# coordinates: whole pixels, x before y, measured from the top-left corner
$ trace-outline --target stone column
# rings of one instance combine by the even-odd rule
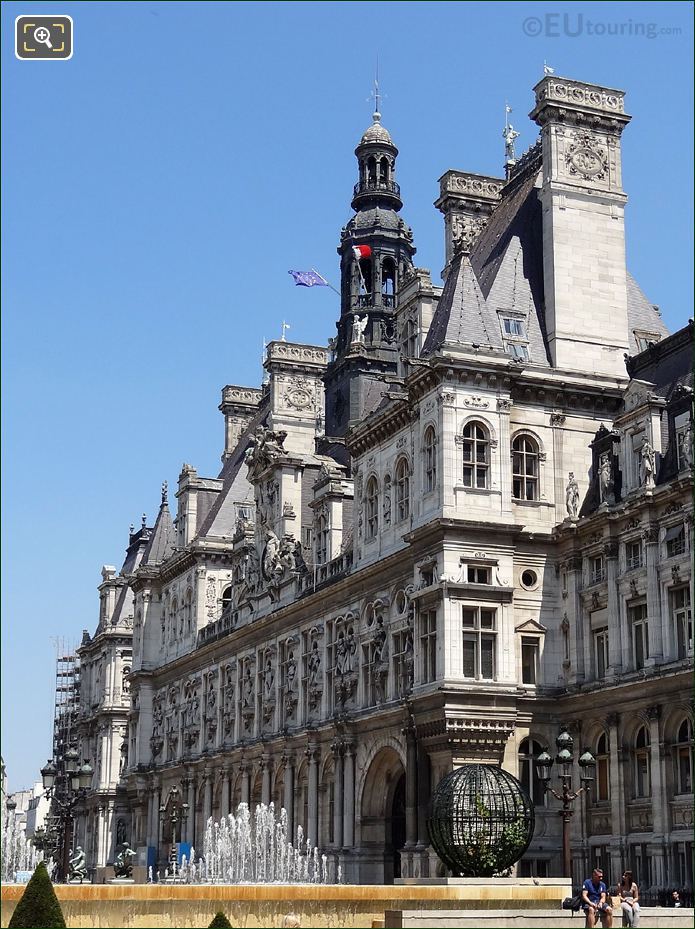
[[[658,529],[653,525],[642,534],[645,542],[647,578],[647,605],[649,654],[648,665],[661,663],[663,659],[663,635],[660,605],[660,596],[658,572],[659,555],[658,546]]]
[[[308,767],[308,841],[313,846],[318,846],[318,779],[319,775],[318,768],[318,748],[313,744],[307,749]]]
[[[406,818],[406,836],[405,847],[410,848],[416,846],[418,837],[417,808],[418,795],[417,790],[417,742],[414,727],[409,725],[404,731],[406,740],[406,783],[405,788],[406,796],[405,800],[406,808],[405,812]]]
[[[563,429],[566,419],[565,413],[553,412],[550,416],[550,424],[552,428],[553,462],[555,477],[553,490],[554,494],[555,522],[560,524],[568,516],[565,497],[566,485],[569,475],[565,475],[563,460]]]
[[[186,841],[190,844],[194,844],[195,838],[196,800],[196,778],[192,773],[187,782],[187,795],[188,811],[187,824]]]
[[[652,814],[653,825],[652,829],[655,838],[660,838],[664,831],[664,802],[660,757],[660,727],[659,723],[661,712],[660,706],[655,705],[646,709],[649,720],[650,750],[650,771]]]
[[[610,540],[604,547],[604,553],[606,560],[607,582],[608,632],[609,652],[609,666],[606,671],[606,677],[613,677],[622,670],[622,644],[620,614],[620,593],[618,583],[618,542]]]
[[[429,757],[425,748],[420,744],[417,751],[418,757],[418,807],[417,814],[418,840],[417,844],[420,849],[426,849],[429,845],[429,835],[427,827],[427,811],[431,793]]]
[[[203,831],[207,828],[208,821],[212,814],[213,784],[213,772],[207,768],[204,773],[204,796],[203,819]]]
[[[241,794],[241,802],[246,803],[248,806],[250,804],[251,784],[251,772],[249,764],[246,763],[241,766],[242,779]]]
[[[499,444],[491,437],[489,449],[490,459],[490,478],[491,488],[499,487],[501,495],[500,500],[501,514],[511,516],[512,512],[511,455],[510,430],[510,417],[512,402],[510,398],[498,398],[497,405],[499,416]],[[499,483],[495,480],[499,477]],[[494,473],[497,467],[497,474]]]
[[[223,769],[222,787],[220,807],[220,818],[225,817],[229,815],[230,811],[230,769],[226,764]]]
[[[343,758],[342,751],[343,747],[341,742],[335,742],[332,747],[334,759],[334,798],[333,821],[334,844],[337,848],[341,848],[343,844]]]
[[[146,844],[148,847],[154,845],[153,836],[153,825],[154,817],[153,813],[154,799],[151,788],[148,793],[147,806],[146,838]]]
[[[566,600],[570,624],[570,657],[571,667],[570,680],[577,683],[583,682],[590,672],[591,665],[587,658],[590,654],[589,643],[588,621],[584,621],[584,610],[580,592],[582,576],[582,558],[578,555],[572,555],[566,562],[564,566],[567,576],[567,596]],[[572,636],[572,626],[574,631]]]
[[[294,841],[294,777],[295,773],[293,756],[286,756],[284,766],[283,805],[287,815],[287,831],[291,841]]]
[[[609,774],[609,782],[611,813],[611,831],[613,835],[621,836],[625,834],[624,827],[624,796],[620,766],[621,762],[621,753],[618,734],[619,718],[619,713],[610,713],[605,720],[608,726]]]
[[[354,806],[355,802],[354,791],[354,746],[347,744],[344,751],[344,784],[343,807],[343,843],[345,848],[351,848],[354,844]]]
[[[271,762],[268,755],[263,755],[261,759],[262,783],[262,795],[261,797],[262,803],[268,806],[271,801]]]

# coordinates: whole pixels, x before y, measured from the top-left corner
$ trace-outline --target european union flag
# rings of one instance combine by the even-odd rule
[[[319,273],[312,269],[311,271],[300,271],[290,270],[288,273],[292,275],[296,285],[308,287],[317,286],[330,286],[328,283]]]

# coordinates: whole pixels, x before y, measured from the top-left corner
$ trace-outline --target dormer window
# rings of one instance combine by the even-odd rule
[[[523,320],[518,318],[503,317],[502,320],[504,334],[509,337],[526,339],[525,329]]]
[[[524,344],[515,342],[505,342],[505,351],[511,356],[514,361],[525,362],[529,361],[528,347]]]
[[[522,363],[529,361],[528,336],[526,325],[526,320],[522,317],[510,315],[504,315],[500,314],[500,324],[505,352],[511,356],[514,360]]]
[[[642,352],[648,349],[650,345],[660,342],[661,336],[659,333],[651,332],[643,330],[634,330],[634,335],[637,346],[638,352]]]

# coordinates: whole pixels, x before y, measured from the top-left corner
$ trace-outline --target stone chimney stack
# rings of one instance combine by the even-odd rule
[[[222,457],[224,463],[234,452],[241,434],[255,414],[262,399],[262,390],[256,388],[227,385],[222,389],[222,401],[218,409],[223,413],[225,421],[225,447]]]
[[[542,185],[544,276],[547,334],[554,366],[619,377],[625,377],[623,354],[628,351],[627,292],[624,225],[624,209],[627,198],[622,188],[620,136],[631,117],[624,113],[624,92],[549,75],[535,85],[536,104],[530,115],[542,129],[543,177]]]
[[[434,204],[444,215],[446,266],[442,273],[442,280],[446,279],[453,256],[456,242],[463,237],[472,242],[482,230],[493,210],[499,201],[504,181],[497,178],[450,170],[439,179],[440,187],[440,196]]]

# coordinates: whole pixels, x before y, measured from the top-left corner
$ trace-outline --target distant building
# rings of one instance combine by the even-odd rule
[[[375,882],[441,873],[426,832],[427,801],[440,778],[463,761],[500,764],[519,777],[537,804],[537,830],[519,874],[559,874],[560,824],[555,800],[544,798],[534,761],[564,724],[598,757],[596,787],[573,817],[572,854],[575,881],[599,860],[614,881],[630,865],[644,888],[692,884],[692,804],[692,324],[672,336],[626,267],[620,135],[628,123],[623,92],[548,74],[534,89],[539,142],[517,161],[509,135],[505,179],[451,170],[442,175],[437,206],[444,216],[445,287],[433,286],[429,272],[414,266],[414,235],[402,218],[395,145],[378,112],[357,146],[358,174],[351,201],[354,214],[340,233],[341,298],[337,334],[328,347],[276,341],[268,345],[263,388],[228,386],[222,390],[225,442],[219,476],[202,477],[188,464],[180,472],[175,525],[164,493],[155,526],[131,536],[123,570],[105,569],[100,627],[82,648],[81,749],[100,771],[78,829],[94,863],[104,863],[124,836],[161,870],[181,840],[201,850],[205,823],[244,802],[280,804],[350,881]]]

